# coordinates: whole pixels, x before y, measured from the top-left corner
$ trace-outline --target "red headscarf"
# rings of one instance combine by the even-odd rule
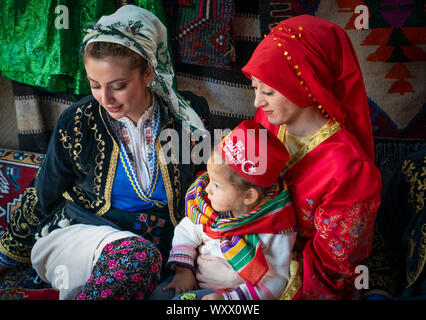
[[[326,111],[330,118],[334,119],[355,136],[371,160],[374,161],[374,148],[371,123],[367,98],[362,74],[356,55],[349,37],[341,27],[327,20],[309,15],[301,15],[282,21],[272,29],[270,33],[260,42],[249,61],[242,69],[244,73],[248,78],[252,75],[279,92],[299,107],[317,106]]]

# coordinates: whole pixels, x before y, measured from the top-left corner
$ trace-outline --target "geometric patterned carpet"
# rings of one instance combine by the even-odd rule
[[[38,167],[44,158],[44,155],[40,154],[4,149],[0,149],[0,235],[4,232],[11,215],[15,208],[20,205],[22,193],[31,181]],[[58,291],[51,289],[49,285],[42,281],[32,267],[28,265],[21,265],[16,268],[5,270],[0,275],[0,300],[58,300]]]

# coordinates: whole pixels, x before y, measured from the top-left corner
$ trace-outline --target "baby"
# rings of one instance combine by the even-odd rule
[[[273,135],[254,121],[246,120],[234,129],[219,145],[217,149],[213,149],[207,164],[207,171],[197,178],[186,193],[186,215],[176,227],[167,266],[175,270],[175,274],[158,287],[153,294],[154,299],[167,299],[176,295],[175,299],[243,299],[247,300],[268,299],[279,299],[285,288],[289,275],[289,268],[291,253],[296,238],[294,210],[285,184],[279,175],[288,159],[288,154],[283,144]],[[208,289],[197,290],[197,284],[194,274],[194,261],[197,255],[197,250],[200,255],[210,254],[225,259],[242,278],[241,285],[221,292]]]

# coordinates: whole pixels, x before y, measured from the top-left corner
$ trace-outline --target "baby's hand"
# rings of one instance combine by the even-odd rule
[[[202,297],[202,300],[225,300],[224,296],[222,294],[216,293],[213,293],[206,295]]]
[[[197,283],[195,278],[191,270],[189,269],[176,267],[176,271],[173,280],[162,289],[164,291],[173,288],[175,289],[175,295],[197,289]]]

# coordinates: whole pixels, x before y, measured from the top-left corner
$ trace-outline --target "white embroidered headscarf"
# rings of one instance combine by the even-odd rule
[[[205,130],[203,123],[197,114],[190,106],[187,101],[176,92],[173,87],[174,71],[172,66],[167,43],[167,29],[155,15],[143,8],[132,5],[126,5],[121,7],[114,13],[108,16],[102,16],[98,22],[91,25],[84,30],[86,34],[81,45],[81,51],[83,53],[89,43],[96,42],[110,42],[122,45],[130,49],[145,58],[152,67],[156,76],[150,85],[151,89],[158,95],[166,99],[174,115],[186,125],[190,125],[196,129]]]

